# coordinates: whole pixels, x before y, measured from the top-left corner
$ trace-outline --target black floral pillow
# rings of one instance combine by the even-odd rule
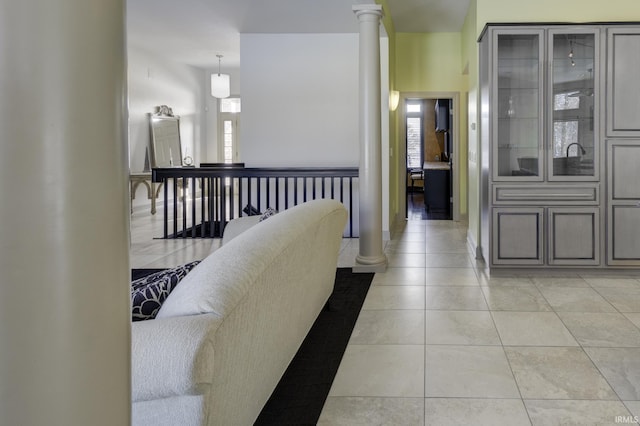
[[[139,321],[143,320],[154,319],[162,304],[166,299],[170,293],[188,272],[196,266],[200,261],[194,261],[187,264],[153,273],[133,281],[131,285],[132,313],[132,321]]]
[[[278,213],[278,211],[270,207],[269,206],[261,216],[259,220],[260,222]]]

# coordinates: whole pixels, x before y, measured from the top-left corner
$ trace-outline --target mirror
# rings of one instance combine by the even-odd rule
[[[180,167],[183,165],[179,123],[180,121],[179,117],[173,115],[171,108],[164,105],[159,107],[157,112],[149,115],[150,123],[151,148],[150,152],[151,168],[174,167]]]

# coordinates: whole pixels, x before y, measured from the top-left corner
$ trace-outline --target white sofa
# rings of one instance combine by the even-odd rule
[[[229,222],[223,245],[198,264],[170,294],[154,320],[132,323],[132,399],[133,425],[173,426],[204,425],[252,425],[268,399],[332,291],[341,239],[347,216],[346,210],[339,202],[330,200],[314,200],[287,210],[256,224],[256,217]]]

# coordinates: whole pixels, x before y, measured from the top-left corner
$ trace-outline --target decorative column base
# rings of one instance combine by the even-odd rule
[[[358,255],[356,258],[356,264],[352,268],[352,272],[357,273],[371,273],[369,272],[380,273],[385,272],[387,268],[387,259],[384,254],[381,256],[364,256]]]

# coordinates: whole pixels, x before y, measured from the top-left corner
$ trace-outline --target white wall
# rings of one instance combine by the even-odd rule
[[[240,131],[240,159],[249,167],[285,167],[289,166],[312,167],[359,167],[359,34],[241,34],[241,55],[242,109]],[[382,128],[383,235],[388,239],[390,224],[388,205],[389,201],[389,168],[387,158],[389,152],[388,73],[388,39],[384,36],[381,40]]]
[[[207,73],[201,69],[176,63],[139,49],[129,46],[128,51],[129,132],[130,172],[141,172],[144,167],[146,149],[149,145],[149,130],[148,113],[154,112],[154,106],[167,105],[173,109],[174,114],[180,116],[181,136],[183,156],[190,155],[197,163],[207,155],[207,131],[205,111],[205,95],[210,93]],[[143,203],[147,203],[145,189],[139,185],[133,206]]]
[[[357,166],[359,161],[358,128],[358,34],[241,34],[241,45],[242,108],[240,157],[249,167],[305,166]]]
[[[184,154],[190,155],[196,159],[206,153],[206,144],[202,143],[206,138],[206,127],[203,123],[204,95],[208,89],[206,74],[204,70],[170,61],[134,47],[129,47],[128,52],[129,128],[130,152],[130,166],[132,172],[141,171],[144,165],[145,150],[149,143],[149,134],[148,113],[154,112],[154,107],[163,104],[170,106],[175,114],[181,117],[181,137]]]

